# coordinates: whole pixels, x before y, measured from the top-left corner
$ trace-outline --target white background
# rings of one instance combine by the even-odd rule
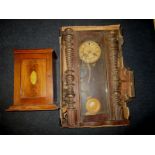
[[[154,0],[0,0],[0,17],[3,18],[23,18],[40,19],[44,18],[51,19],[63,19],[67,18],[74,19],[79,19],[83,18],[92,19],[96,18],[99,19],[107,19],[112,18],[110,19],[116,18],[121,19],[130,18],[134,19],[139,18],[143,19],[144,18],[155,18],[155,9]]]
[[[92,135],[88,136],[81,136],[79,135],[73,136],[22,136],[8,136],[0,136],[0,155],[65,155],[137,155],[155,155],[155,140],[154,136],[119,136],[115,135],[111,136],[101,136],[103,135],[95,136]],[[155,13],[154,4],[153,0],[132,0],[128,1],[124,0],[92,0],[77,0],[79,1],[71,0],[42,0],[44,1],[36,0],[3,0],[5,1],[0,0],[0,18],[5,19],[58,19],[143,19],[147,18],[151,19],[155,18]]]

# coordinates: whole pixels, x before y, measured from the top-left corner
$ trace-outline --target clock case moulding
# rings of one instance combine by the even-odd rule
[[[58,109],[56,105],[53,102],[54,99],[53,94],[54,96],[53,89],[53,77],[54,79],[53,72],[53,66],[54,62],[53,62],[56,57],[55,53],[52,48],[48,48],[46,49],[15,49],[14,52],[14,100],[13,104],[5,111],[24,111],[45,110],[54,110]]]
[[[87,127],[95,127],[118,126],[129,125],[129,109],[126,104],[135,96],[134,87],[133,71],[132,71],[124,66],[122,52],[123,38],[121,34],[120,25],[111,25],[109,26],[65,26],[60,29],[60,46],[61,50],[60,57],[60,75],[61,79],[60,84],[61,88],[60,89],[61,93],[60,114],[61,123],[62,127],[76,128]],[[80,69],[81,61],[79,57],[79,51],[80,45],[84,42],[90,40],[97,42],[102,46],[101,49],[105,56],[104,59],[106,67],[106,76],[107,90],[106,99],[107,111],[104,112],[107,114],[101,114],[83,115],[82,108],[83,104],[87,103],[81,103],[81,99],[82,97],[80,87]],[[99,71],[97,74],[96,71],[94,75],[93,72],[91,76],[99,76],[102,80],[102,76]],[[94,84],[94,91],[97,91],[98,87],[97,89]],[[98,80],[93,83],[97,84]]]

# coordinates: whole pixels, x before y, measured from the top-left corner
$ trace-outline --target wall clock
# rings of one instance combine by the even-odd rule
[[[53,102],[53,57],[53,50],[49,48],[50,49],[43,49],[23,50],[14,50],[14,103],[6,110],[9,111],[22,111],[41,110],[53,110],[57,109],[57,107]]]
[[[68,127],[72,128],[77,127],[94,127],[109,126],[128,125],[129,121],[129,110],[127,104],[130,98],[134,97],[133,71],[129,70],[124,67],[122,52],[123,37],[122,37],[120,29],[120,25],[114,25],[110,26],[72,26],[62,27],[60,33],[61,57],[61,112],[60,110],[61,123],[63,127]]]

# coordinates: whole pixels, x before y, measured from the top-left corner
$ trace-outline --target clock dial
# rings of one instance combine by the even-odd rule
[[[95,42],[90,40],[91,41],[86,41],[82,43],[79,49],[79,55],[80,59],[86,63],[94,63],[100,58],[101,54],[101,49],[99,45],[97,45],[99,44]]]

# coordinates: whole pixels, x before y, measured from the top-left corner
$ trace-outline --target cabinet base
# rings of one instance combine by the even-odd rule
[[[56,110],[59,108],[54,104],[44,104],[46,105],[38,104],[23,104],[19,105],[14,105],[10,106],[7,110],[6,108],[6,111],[33,111],[48,110]]]

